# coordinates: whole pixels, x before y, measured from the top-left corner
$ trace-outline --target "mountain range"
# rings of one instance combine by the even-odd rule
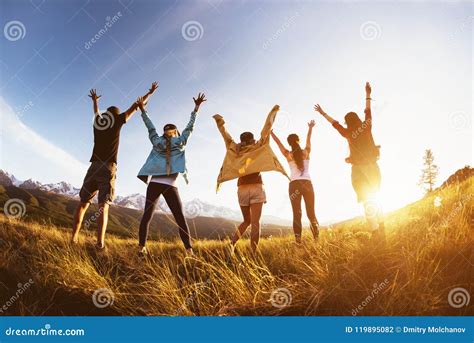
[[[39,190],[69,197],[78,201],[80,189],[67,182],[63,181],[55,183],[44,184],[31,178],[24,181],[18,179],[12,174],[6,171],[0,169],[0,185],[7,186],[14,186],[26,190]],[[240,211],[221,206],[217,206],[203,201],[196,198],[190,201],[184,201],[185,216],[189,218],[194,218],[199,216],[203,217],[220,218],[235,221],[239,221],[243,218]],[[138,193],[124,196],[118,195],[112,204],[123,207],[142,211],[145,205],[145,196]],[[290,226],[292,221],[273,216],[262,216],[262,223]],[[164,199],[161,196],[156,207],[158,212],[165,214],[171,213]]]

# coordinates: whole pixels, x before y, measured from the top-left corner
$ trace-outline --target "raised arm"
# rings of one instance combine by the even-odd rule
[[[316,104],[314,107],[315,111],[320,113],[326,120],[332,124],[337,121],[335,120],[325,112],[319,104]]]
[[[315,126],[315,122],[316,121],[312,120],[308,123],[308,131],[306,141],[306,146],[305,148],[308,152],[308,154],[311,150],[311,139],[313,127]]]
[[[197,98],[192,97],[195,105],[193,112],[191,113],[191,117],[186,127],[183,131],[180,137],[181,142],[185,144],[186,144],[188,139],[194,128],[195,121],[197,113],[199,110],[201,104],[207,100],[204,93],[199,93]]]
[[[224,118],[220,115],[219,114],[215,114],[213,117],[217,125],[218,129],[222,136],[224,140],[226,147],[228,147],[234,142],[231,136],[228,132],[225,127],[225,122]]]
[[[97,95],[96,90],[97,89],[92,89],[91,88],[90,93],[88,96],[92,99],[93,103],[93,108],[95,115],[100,115],[100,113],[98,105],[98,101],[101,97],[101,95]]]
[[[285,147],[277,136],[272,129],[271,134],[271,136],[274,140],[278,146],[282,154],[286,157],[288,157],[289,153],[289,152]]]
[[[261,132],[261,137],[259,141],[260,142],[266,142],[270,135],[272,128],[274,122],[277,114],[280,108],[279,105],[275,105],[272,109],[267,116],[266,120]]]
[[[146,104],[144,100],[144,97],[139,97],[135,103],[137,107],[141,110],[142,114],[142,118],[148,130],[149,134],[149,138],[151,142],[154,146],[158,144],[159,142],[159,136],[154,125],[151,120],[148,116],[145,108]]]
[[[143,100],[144,105],[146,105],[148,101],[148,98],[156,91],[158,87],[158,83],[157,82],[153,82],[149,90],[145,95],[141,97]],[[125,112],[125,121],[128,121],[138,108],[137,102],[134,102]]]
[[[339,124],[339,122],[334,119],[330,116],[323,110],[319,104],[318,104],[314,106],[315,111],[320,113],[327,121],[331,123],[334,128],[344,137],[348,136],[347,135],[347,130]]]
[[[365,120],[366,122],[371,124],[372,119],[371,108],[371,100],[372,102],[371,93],[371,87],[369,83],[370,82],[366,82],[365,89],[366,93],[365,110],[364,109],[365,116]]]

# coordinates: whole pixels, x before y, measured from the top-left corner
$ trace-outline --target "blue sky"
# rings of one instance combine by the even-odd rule
[[[432,148],[440,168],[440,182],[459,168],[472,163],[472,4],[468,2],[450,3],[413,3],[285,1],[116,1],[0,0],[0,20],[3,28],[13,21],[21,21],[24,38],[17,39],[4,32],[0,44],[0,80],[2,121],[0,166],[23,180],[30,177],[45,182],[69,181],[80,187],[92,149],[92,105],[87,95],[89,88],[97,88],[103,109],[111,105],[125,109],[156,80],[161,86],[149,103],[149,113],[158,128],[171,121],[183,128],[193,107],[192,97],[204,90],[209,100],[203,106],[187,150],[190,185],[181,184],[182,198],[197,198],[237,209],[236,182],[224,184],[220,193],[215,195],[215,182],[225,151],[211,116],[216,113],[223,115],[230,131],[236,138],[244,130],[259,132],[268,112],[275,103],[282,108],[274,130],[283,138],[293,131],[304,137],[309,119],[317,119],[313,142],[312,172],[317,200],[317,213],[322,221],[341,219],[360,213],[350,182],[350,167],[343,162],[348,152],[347,143],[311,109],[317,101],[330,114],[341,120],[347,111],[362,113],[364,104],[364,83],[369,80],[373,84],[375,141],[382,146],[381,166],[383,178],[382,198],[387,209],[396,208],[421,196],[421,191],[417,185],[424,149]],[[123,127],[119,154],[117,189],[118,194],[144,193],[146,186],[135,177],[151,148],[142,120],[137,114]],[[287,181],[278,174],[266,174],[264,178],[269,199],[265,213],[288,217],[291,211],[287,196]],[[198,37],[182,35],[183,26],[190,21],[198,23]],[[86,45],[116,14],[120,18],[87,49]]]

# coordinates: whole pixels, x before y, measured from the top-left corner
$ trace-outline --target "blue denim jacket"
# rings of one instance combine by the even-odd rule
[[[167,175],[166,160],[166,143],[167,139],[163,136],[159,136],[154,125],[148,116],[146,112],[142,112],[141,116],[147,128],[148,128],[149,138],[153,146],[153,148],[148,157],[145,163],[140,170],[137,177],[148,184],[152,176],[160,176]],[[192,112],[189,122],[180,136],[171,138],[170,168],[171,166],[170,174],[182,173],[186,183],[188,183],[185,156],[185,146],[190,135],[194,128],[195,121],[197,114],[196,112]]]

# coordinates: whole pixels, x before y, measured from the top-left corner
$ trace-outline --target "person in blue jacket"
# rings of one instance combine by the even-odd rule
[[[194,109],[191,114],[189,122],[181,135],[174,124],[166,124],[163,129],[163,134],[160,136],[145,110],[145,102],[142,97],[138,98],[137,104],[142,113],[141,116],[148,130],[150,140],[153,147],[145,163],[138,174],[138,178],[148,184],[144,212],[140,225],[139,234],[139,256],[147,255],[146,243],[150,224],[158,198],[163,195],[179,227],[179,235],[186,249],[186,253],[189,257],[194,255],[192,248],[190,237],[190,232],[183,211],[183,207],[177,187],[177,177],[181,173],[188,184],[185,156],[185,148],[188,140],[193,130],[197,114],[201,104],[206,101],[204,93],[199,93],[197,98],[193,98],[195,105]]]

